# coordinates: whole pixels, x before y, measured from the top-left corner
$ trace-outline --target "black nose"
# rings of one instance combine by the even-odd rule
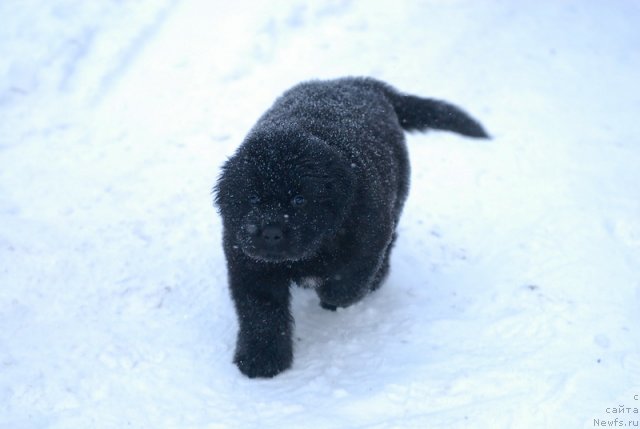
[[[267,245],[271,246],[275,246],[281,244],[283,239],[283,234],[282,227],[276,224],[272,224],[264,227],[261,235],[263,242]]]

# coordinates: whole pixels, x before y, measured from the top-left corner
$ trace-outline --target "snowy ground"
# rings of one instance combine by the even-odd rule
[[[615,420],[640,427],[640,331],[640,3],[633,1],[378,1],[272,2],[9,0],[0,3],[0,428],[490,428],[578,428]],[[371,74],[407,92],[443,98],[462,106],[483,122],[495,139],[484,143],[445,133],[409,136],[414,180],[386,286],[357,305],[333,314],[320,309],[312,291],[295,290],[296,350],[294,368],[271,380],[247,380],[231,364],[237,321],[227,292],[219,222],[209,195],[219,167],[278,93],[302,79]]]

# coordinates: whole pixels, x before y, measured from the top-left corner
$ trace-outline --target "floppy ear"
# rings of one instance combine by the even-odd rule
[[[233,197],[232,192],[235,187],[233,183],[235,181],[234,174],[234,157],[228,159],[222,167],[216,183],[212,190],[212,193],[214,197],[214,203],[219,213],[222,214],[222,210],[224,206],[230,203],[230,201]]]
[[[322,193],[331,203],[339,216],[341,211],[346,211],[350,205],[354,195],[355,185],[355,174],[351,162],[344,157],[340,152],[323,141],[316,142],[316,147],[321,148],[320,152],[316,158],[318,163],[319,177],[323,187]]]
[[[353,191],[355,183],[355,175],[353,169],[352,164],[333,148],[329,147],[330,156],[327,157],[327,163],[328,163],[326,171],[331,172],[330,177],[331,182],[334,186],[343,191],[349,193],[350,198]]]

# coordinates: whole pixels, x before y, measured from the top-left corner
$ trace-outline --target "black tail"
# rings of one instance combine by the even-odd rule
[[[484,129],[482,125],[458,107],[443,101],[431,99],[422,98],[410,95],[404,95],[396,94],[391,101],[398,117],[401,126],[407,131],[416,130],[422,131],[430,128],[455,132],[466,136],[478,138],[488,138],[489,136]]]
[[[476,138],[490,138],[480,123],[474,119],[461,109],[447,102],[398,93],[395,89],[383,83],[382,88],[385,95],[391,102],[397,115],[402,128],[408,131],[434,129],[445,130]]]

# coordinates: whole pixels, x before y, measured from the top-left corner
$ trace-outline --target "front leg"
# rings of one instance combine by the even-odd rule
[[[242,373],[251,378],[260,377],[272,377],[285,370],[291,366],[293,357],[292,336],[293,323],[289,308],[290,302],[289,282],[283,275],[237,267],[232,267],[230,271],[230,285],[239,323],[239,327],[234,362]]]
[[[340,258],[340,263],[335,264],[333,273],[324,279],[322,283],[316,290],[321,302],[322,307],[329,310],[334,310],[338,307],[347,307],[357,302],[370,292],[376,289],[386,273],[388,266],[387,256],[391,237],[387,238],[384,234],[380,234],[374,239],[364,241],[353,238],[352,245],[346,250]]]
[[[357,261],[358,267],[352,266],[339,270],[333,275],[324,280],[322,284],[315,290],[320,300],[320,304],[324,309],[335,310],[339,307],[347,307],[357,302],[370,292],[370,287],[373,278],[377,270],[377,266],[374,261]]]

